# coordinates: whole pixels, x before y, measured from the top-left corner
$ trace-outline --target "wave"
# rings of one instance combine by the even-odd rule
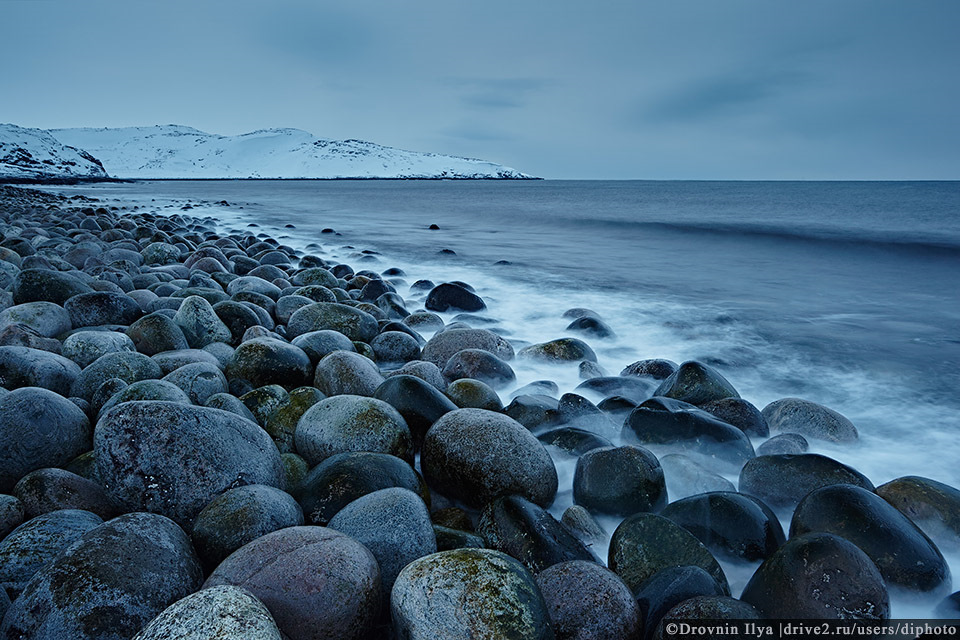
[[[795,228],[779,226],[742,223],[738,224],[705,222],[633,221],[606,219],[571,219],[565,221],[578,226],[608,227],[612,229],[661,230],[687,234],[758,238],[795,242],[820,243],[855,246],[905,252],[931,254],[960,258],[960,240],[917,236],[911,237],[889,232],[877,232],[871,233],[855,229]]]

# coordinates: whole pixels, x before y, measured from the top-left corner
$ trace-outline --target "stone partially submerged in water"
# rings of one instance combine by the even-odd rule
[[[858,431],[851,421],[837,412],[813,402],[797,398],[786,398],[772,402],[763,408],[762,413],[772,431],[797,433],[806,437],[840,443],[854,442],[858,440]]]

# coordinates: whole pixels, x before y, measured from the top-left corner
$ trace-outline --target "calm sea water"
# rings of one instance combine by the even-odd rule
[[[487,301],[496,328],[518,345],[566,336],[563,310],[580,305],[595,309],[617,333],[615,340],[590,340],[603,367],[613,374],[640,358],[699,359],[717,366],[745,397],[761,407],[779,397],[798,396],[828,405],[854,420],[862,440],[852,447],[813,443],[813,450],[838,458],[867,474],[876,485],[907,474],[924,475],[960,487],[960,234],[960,182],[582,182],[202,181],[113,184],[53,189],[128,200],[174,213],[188,200],[197,206],[188,213],[214,216],[225,228],[266,232],[295,247],[318,242],[325,257],[368,269],[402,266],[410,283],[419,278],[469,281]],[[580,382],[575,367],[550,367],[514,361],[519,385],[548,377],[570,392]],[[563,467],[557,512],[569,503],[571,469]],[[423,301],[400,288],[411,309]],[[335,229],[339,235],[319,233],[325,228]],[[951,556],[955,575],[960,563]],[[212,204],[227,199],[229,207]]]

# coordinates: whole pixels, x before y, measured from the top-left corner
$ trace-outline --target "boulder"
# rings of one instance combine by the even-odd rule
[[[784,398],[770,403],[763,409],[762,413],[773,432],[797,433],[805,437],[840,443],[854,442],[858,440],[858,431],[851,421],[837,412],[813,402],[797,398]]]
[[[435,287],[430,291],[424,304],[425,308],[430,311],[445,312],[458,310],[472,312],[483,310],[487,307],[480,297],[466,288],[454,283],[443,283]]]
[[[619,640],[639,638],[643,625],[643,618],[632,592],[618,576],[599,564],[580,560],[573,560],[553,565],[536,575],[536,581],[545,601],[556,640]]]
[[[296,388],[308,383],[313,372],[310,359],[306,353],[297,346],[272,338],[257,338],[243,342],[237,347],[226,369],[226,377],[246,380],[256,387],[268,384],[278,384],[287,388]]]
[[[380,572],[375,558],[368,549],[352,538],[330,528],[305,526],[282,529],[258,538],[231,554],[210,576],[204,586],[231,585],[245,589],[266,605],[281,632],[289,637],[307,640],[362,640],[370,636],[380,613],[381,599]]]
[[[660,386],[654,391],[653,395],[666,397],[695,405],[699,405],[726,398],[740,398],[736,390],[719,372],[705,364],[694,361],[688,361],[681,364],[679,368],[662,382]]]
[[[760,456],[750,461],[742,468],[739,478],[739,492],[755,496],[774,509],[793,509],[805,495],[816,489],[836,484],[852,484],[873,491],[874,487],[868,478],[854,469],[831,458],[818,454],[780,454]]]
[[[301,308],[292,314],[287,325],[287,336],[292,339],[309,332],[324,330],[330,330],[337,331],[353,341],[370,342],[379,333],[379,327],[375,318],[368,313],[347,305],[329,302],[319,302]]]
[[[8,390],[12,390],[23,387],[40,387],[64,396],[72,395],[70,390],[81,372],[80,367],[72,361],[60,355],[46,351],[20,346],[0,346],[0,386]]]
[[[135,636],[133,640],[204,640],[236,638],[246,640],[284,640],[267,607],[247,590],[229,585],[222,585],[208,588],[190,595],[169,606]]]
[[[625,517],[641,511],[659,511],[667,504],[667,491],[662,468],[654,455],[642,447],[625,446],[596,448],[581,455],[577,462],[573,483],[574,501],[592,512]]]

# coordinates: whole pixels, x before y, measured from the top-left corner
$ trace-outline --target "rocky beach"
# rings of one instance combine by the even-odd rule
[[[728,381],[722,359],[673,362],[659,353],[617,360],[608,347],[617,332],[604,308],[570,307],[556,318],[566,329],[528,342],[499,330],[504,296],[464,280],[463,269],[429,281],[409,263],[390,265],[350,246],[352,260],[342,260],[336,230],[299,244],[213,215],[211,206],[178,208],[0,185],[0,639],[131,638],[398,639],[475,638],[621,640],[665,638],[670,620],[851,619],[881,622],[900,610],[925,618],[960,617],[948,560],[960,550],[960,491],[942,479],[910,475],[877,482],[844,457],[869,435],[820,397],[785,397],[761,404]],[[519,384],[518,370],[532,366],[558,376]]]

